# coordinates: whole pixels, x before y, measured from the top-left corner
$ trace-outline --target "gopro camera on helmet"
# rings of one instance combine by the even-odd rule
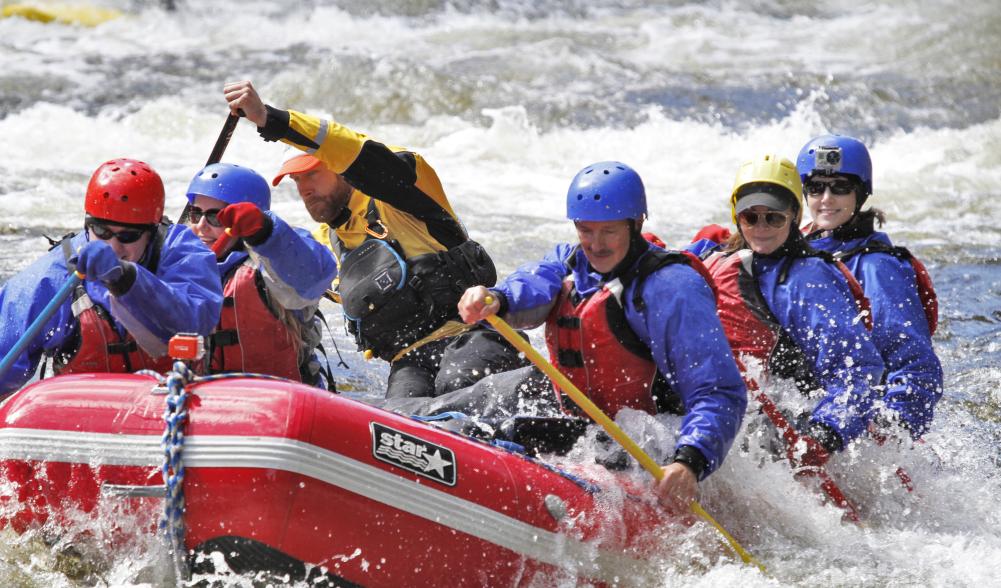
[[[842,148],[836,147],[817,147],[815,153],[815,163],[814,170],[828,174],[840,172],[842,161]]]

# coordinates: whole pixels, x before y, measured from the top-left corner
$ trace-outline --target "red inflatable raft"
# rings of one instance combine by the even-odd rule
[[[230,378],[189,386],[188,415],[183,444],[184,544],[193,562],[195,553],[221,551],[234,571],[269,569],[325,576],[339,586],[512,586],[538,584],[552,578],[578,578],[587,583],[617,583],[642,574],[664,533],[663,514],[640,483],[624,501],[622,485],[609,490],[521,455],[329,392],[289,382],[250,378]],[[165,389],[150,376],[95,374],[50,378],[23,389],[0,406],[0,472],[16,490],[1,498],[3,522],[19,531],[59,519],[70,510],[97,516],[136,501],[162,501],[165,492],[162,480]],[[620,496],[613,509],[606,497]]]

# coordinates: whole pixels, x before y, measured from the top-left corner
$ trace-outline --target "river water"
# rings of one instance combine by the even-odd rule
[[[671,245],[683,245],[704,223],[728,223],[727,199],[737,165],[749,154],[770,149],[793,159],[808,137],[827,131],[856,135],[870,144],[875,168],[873,204],[888,212],[890,234],[925,260],[940,295],[941,321],[935,341],[947,378],[935,426],[917,448],[859,449],[830,468],[867,514],[866,529],[841,524],[837,510],[821,504],[777,463],[759,467],[757,455],[737,452],[702,487],[702,504],[769,568],[770,577],[721,556],[693,566],[700,557],[685,552],[653,585],[676,586],[997,586],[1001,551],[1001,186],[1001,10],[993,0],[972,0],[959,7],[949,0],[820,3],[801,0],[756,0],[745,2],[492,0],[242,1],[181,2],[172,13],[151,2],[105,2],[127,14],[94,29],[0,18],[0,283],[45,251],[45,239],[81,228],[83,193],[91,171],[104,160],[124,156],[148,160],[166,180],[169,214],[181,212],[187,183],[203,163],[227,114],[220,90],[225,82],[251,78],[267,102],[337,119],[380,140],[417,149],[434,165],[471,235],[491,251],[502,275],[573,234],[563,215],[565,189],[572,175],[586,163],[615,158],[636,167],[646,182],[651,207],[649,227]],[[133,543],[77,567],[62,565],[45,541],[3,534],[0,585],[157,585],[155,544]],[[223,159],[252,167],[271,177],[283,148],[261,142],[249,123],[242,122]],[[337,338],[352,369],[341,375],[363,392],[378,388],[386,367],[362,363],[339,332]],[[290,222],[312,226],[289,181],[275,190],[275,210]],[[906,494],[891,472],[905,464],[917,490]],[[624,585],[650,582],[624,577]]]

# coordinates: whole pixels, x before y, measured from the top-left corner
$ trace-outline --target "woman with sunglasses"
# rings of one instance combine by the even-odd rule
[[[215,163],[207,166],[195,175],[188,188],[189,224],[202,242],[216,253],[218,273],[223,287],[224,301],[220,321],[208,344],[211,372],[247,371],[264,373],[313,384],[320,384],[320,363],[314,359],[313,351],[320,340],[320,329],[315,314],[320,300],[337,271],[333,255],[305,230],[292,227],[270,210],[271,196],[267,181],[251,169],[228,163]],[[334,385],[328,372],[326,378],[328,387]]]
[[[839,451],[865,431],[867,418],[885,367],[860,318],[861,291],[852,292],[850,274],[827,254],[809,248],[798,228],[802,213],[802,187],[794,165],[789,160],[768,154],[746,162],[739,168],[730,201],[732,218],[737,230],[721,249],[703,251],[704,260],[718,287],[718,313],[735,356],[747,369],[759,368],[769,375],[793,379],[803,392],[819,400],[801,421],[805,442],[794,459],[801,465],[822,465],[832,452]],[[701,241],[692,246],[693,251],[717,245],[709,241]]]
[[[55,242],[49,253],[16,275],[0,288],[0,355],[6,355],[19,341],[20,337],[75,270],[86,278],[59,308],[38,337],[0,378],[0,397],[16,390],[32,377],[43,356],[52,357],[55,373],[130,372],[146,368],[162,372],[169,370],[172,360],[166,355],[168,339],[180,332],[208,335],[216,323],[223,300],[217,274],[209,266],[212,256],[186,226],[163,224],[164,190],[160,176],[147,164],[133,159],[115,159],[102,164],[92,175],[85,198],[85,231]]]
[[[881,402],[876,402],[874,422],[884,435],[920,437],[930,425],[936,404],[942,394],[943,373],[931,341],[937,321],[937,305],[930,279],[922,264],[904,248],[894,246],[886,233],[875,230],[876,222],[881,227],[885,221],[883,212],[871,207],[863,211],[862,207],[872,192],[872,167],[869,153],[865,145],[855,138],[837,135],[823,135],[810,140],[799,153],[797,166],[813,221],[805,230],[811,247],[829,252],[845,263],[861,284],[871,304],[874,324],[872,338],[887,366],[886,389]]]

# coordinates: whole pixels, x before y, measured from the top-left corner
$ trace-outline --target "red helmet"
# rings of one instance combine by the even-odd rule
[[[121,158],[105,162],[92,175],[87,189],[85,207],[86,213],[93,217],[124,224],[155,224],[160,222],[163,214],[165,199],[164,187],[160,176],[146,163],[132,159]]]

